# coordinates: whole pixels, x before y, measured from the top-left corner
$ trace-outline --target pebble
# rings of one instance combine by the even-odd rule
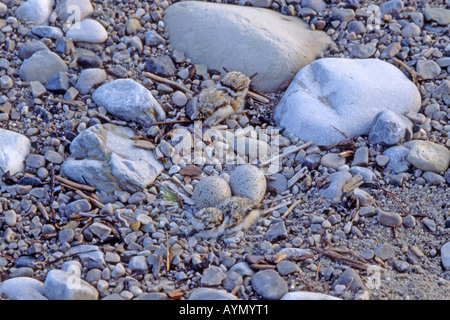
[[[417,63],[416,68],[417,72],[421,74],[424,78],[425,79],[433,79],[437,77],[441,72],[441,67],[435,62],[431,60],[419,60]]]
[[[402,36],[406,38],[410,38],[417,37],[421,35],[421,28],[417,25],[415,23],[411,22],[412,23],[409,23],[405,26],[402,29]]]
[[[18,51],[18,55],[21,60],[25,60],[31,57],[35,52],[43,50],[49,50],[47,46],[43,43],[43,42],[35,40],[37,41],[29,41],[24,43],[20,46]]]
[[[445,270],[450,270],[450,242],[446,242],[441,248],[441,254],[442,266],[443,266]]]
[[[342,300],[341,298],[335,297],[331,295],[321,293],[305,291],[293,291],[295,292],[290,292],[284,295],[281,299],[282,300]]]
[[[286,239],[287,237],[287,230],[286,228],[283,220],[273,220],[267,231],[266,235],[266,239],[271,242],[275,242],[279,240]]]
[[[399,227],[402,223],[403,220],[399,213],[393,212],[387,212],[377,208],[375,211],[377,215],[377,220],[381,225],[389,227]]]
[[[227,277],[223,270],[219,267],[215,266],[211,266],[204,270],[203,275],[200,281],[200,284],[206,286],[219,286],[225,279]]]
[[[272,270],[261,270],[256,273],[251,279],[252,288],[260,295],[265,299],[270,300],[277,300],[281,299],[284,295],[288,293],[288,287],[286,282],[276,271]]]
[[[413,136],[413,123],[406,117],[388,110],[380,112],[374,119],[372,127],[369,134],[369,142],[373,144],[380,144],[384,146],[388,146],[397,145],[410,140]]]
[[[450,162],[450,150],[444,146],[428,141],[411,141],[411,148],[409,151],[407,158],[410,163],[417,168],[425,171],[429,171],[433,172],[438,173],[446,171],[449,166]]]
[[[336,153],[328,153],[321,158],[320,163],[323,166],[337,170],[338,170],[338,168],[346,164],[346,159],[338,154]]]
[[[47,81],[46,85],[45,83],[45,88],[50,91],[61,94],[66,92],[70,87],[70,82],[69,77],[68,77],[66,72],[59,72],[55,74]]]
[[[374,254],[382,260],[384,261],[395,257],[395,252],[393,247],[389,244],[388,243],[384,243],[376,248],[375,247]]]
[[[333,284],[332,289],[336,288],[339,285],[343,285],[351,291],[355,293],[360,290],[364,289],[365,287],[359,275],[354,269],[349,268],[345,270]]]
[[[196,288],[192,293],[189,298],[189,300],[237,300],[236,296],[233,295],[229,293],[224,290],[221,290],[209,288]]]
[[[57,27],[43,26],[33,26],[31,30],[32,32],[33,33],[43,38],[57,39],[63,36],[64,35],[61,29]]]
[[[176,68],[172,60],[169,56],[165,55],[161,56],[155,57],[151,57],[146,61],[145,66],[145,70],[150,72],[164,77],[168,77],[173,76],[176,72]]]
[[[148,273],[148,266],[147,261],[145,256],[136,256],[132,257],[128,265],[128,266],[132,271],[137,273],[138,274],[144,274]]]
[[[102,24],[95,20],[91,19],[84,19],[84,20],[77,22],[68,30],[66,34],[66,38],[70,39],[74,42],[101,43],[106,41],[108,37],[107,31],[105,29]]]
[[[80,75],[75,86],[79,93],[84,95],[89,93],[98,86],[105,82],[107,77],[105,71],[101,69],[95,68],[89,68],[81,71]]]
[[[185,94],[184,93],[180,91],[175,91],[172,97],[172,100],[175,105],[179,107],[181,107],[185,106],[187,102],[187,98]]]
[[[93,222],[95,223],[91,224],[89,228],[93,234],[95,234],[100,240],[104,240],[107,239],[112,231],[110,227],[106,226],[106,225],[99,222]]]

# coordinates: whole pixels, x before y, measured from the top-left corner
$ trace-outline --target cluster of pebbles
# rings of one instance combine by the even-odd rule
[[[229,117],[216,129],[231,132],[246,145],[264,140],[268,147],[280,151],[279,168],[272,171],[247,150],[230,150],[240,160],[230,164],[206,159],[212,138],[205,134],[201,140],[206,156],[190,161],[179,157],[174,131],[181,128],[195,136],[194,124],[169,123],[184,118],[190,96],[184,91],[145,75],[145,70],[175,81],[195,93],[218,80],[218,74],[204,65],[194,64],[181,52],[171,49],[163,21],[164,12],[174,1],[81,1],[90,17],[79,29],[73,28],[72,41],[60,37],[60,32],[70,33],[72,28],[51,15],[52,29],[19,19],[21,1],[9,0],[0,3],[0,128],[23,134],[30,139],[31,151],[25,162],[25,170],[14,175],[4,173],[0,186],[0,295],[7,299],[344,299],[449,299],[450,285],[450,215],[449,198],[450,170],[439,170],[450,146],[450,67],[449,22],[442,10],[428,8],[445,8],[445,1],[388,1],[378,7],[382,14],[373,32],[367,34],[368,6],[380,4],[375,1],[264,0],[220,1],[226,3],[267,8],[301,18],[315,29],[325,31],[337,43],[324,53],[324,57],[379,58],[394,64],[394,58],[404,62],[402,67],[406,74],[416,71],[423,77],[415,79],[422,97],[422,107],[418,113],[408,115],[414,125],[411,137],[425,144],[385,146],[370,143],[368,136],[360,136],[333,146],[318,146],[279,131],[271,116],[286,87],[278,93],[268,94],[269,104],[249,96],[246,112]],[[86,129],[102,123],[129,126],[164,167],[152,185],[139,192],[119,190],[109,193],[61,179],[60,168],[70,154],[70,142]],[[233,169],[253,160],[265,174],[267,183],[255,186],[252,174],[239,176],[237,187],[243,193],[257,193],[258,202],[265,187],[262,209],[279,208],[263,216],[250,228],[230,237],[202,239],[189,235],[189,220],[198,208],[198,202],[212,200],[194,196],[198,182],[213,175],[226,183],[210,183],[205,190],[222,199],[231,196],[228,186]],[[118,118],[92,100],[91,91],[103,83],[120,78],[132,79],[148,89],[165,111],[167,124],[147,126]],[[24,61],[39,51],[43,51],[43,61],[56,68],[43,86],[33,69],[24,68]],[[82,34],[83,27],[93,31]]]

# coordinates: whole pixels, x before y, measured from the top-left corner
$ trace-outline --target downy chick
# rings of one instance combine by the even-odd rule
[[[229,116],[244,109],[246,96],[252,79],[256,74],[248,78],[244,73],[236,71],[231,71],[226,74],[217,85],[216,87],[208,87],[201,91],[199,95],[194,98],[193,103],[193,112],[191,115],[191,120],[200,119],[205,119],[203,123],[206,126],[213,126],[218,124]]]

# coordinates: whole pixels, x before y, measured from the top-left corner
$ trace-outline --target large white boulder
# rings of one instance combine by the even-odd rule
[[[163,165],[155,159],[152,151],[134,147],[134,141],[129,139],[135,135],[132,129],[109,124],[99,124],[85,130],[73,140],[70,147],[71,155],[63,164],[61,168],[62,173],[71,179],[80,183],[86,183],[94,187],[98,190],[111,193],[118,189],[120,189],[132,192],[140,191],[150,185],[163,170]]]
[[[269,9],[194,1],[176,2],[165,10],[164,22],[169,34],[170,43],[173,48],[183,52],[195,63],[206,64],[209,68],[222,71],[222,67],[243,72],[249,76],[258,71],[258,76],[254,78],[253,85],[255,89],[267,92],[276,92],[283,83],[292,79],[301,68],[315,60],[317,55],[328,47],[333,41],[323,31],[313,31],[299,18],[284,15]]]
[[[2,177],[4,172],[10,171],[8,172],[13,175],[24,170],[25,166],[25,160],[27,156],[30,152],[31,148],[30,140],[25,136],[21,134],[11,131],[0,128],[0,168],[2,172],[0,172],[0,177]]]
[[[359,59],[325,58],[316,61],[305,67],[298,73],[286,91],[282,99],[274,111],[274,117],[277,124],[304,141],[312,140],[316,145],[332,145],[346,139],[345,135],[352,138],[358,135],[368,134],[375,117],[381,111],[388,110],[400,114],[408,112],[418,112],[421,104],[421,96],[416,86],[396,67],[386,62],[376,59]]]

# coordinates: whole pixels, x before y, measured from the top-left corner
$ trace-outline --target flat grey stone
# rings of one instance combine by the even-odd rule
[[[98,86],[102,84],[107,79],[106,73],[103,69],[93,68],[89,68],[81,71],[80,75],[75,86],[76,89],[82,94],[87,94],[89,93]]]
[[[27,81],[38,81],[44,83],[51,79],[52,76],[59,72],[66,72],[68,68],[64,61],[56,54],[48,50],[41,50],[36,52],[30,57],[24,61],[19,69],[19,73],[22,80]]]
[[[388,110],[402,115],[408,111],[415,112],[419,110],[421,102],[420,94],[417,88],[399,69],[388,63],[377,59],[359,59],[325,58],[316,61],[300,70],[276,107],[274,113],[274,119],[277,124],[304,141],[312,141],[317,145],[333,145],[347,138],[340,131],[344,132],[349,138],[369,133],[375,116],[381,111]]]
[[[280,300],[284,295],[288,293],[288,287],[286,282],[276,271],[272,270],[261,270],[254,275],[251,280],[252,288],[260,295],[265,299],[272,300]]]
[[[323,31],[310,31],[305,23],[296,17],[284,15],[269,9],[194,1],[174,3],[166,9],[163,19],[168,32],[171,46],[175,49],[181,51],[196,64],[206,64],[208,68],[222,71],[222,67],[232,70],[240,71],[248,75],[258,72],[258,76],[253,79],[253,85],[256,90],[267,92],[276,92],[283,83],[292,79],[300,69],[315,60],[317,55],[328,47],[333,42]]]
[[[32,56],[35,52],[42,50],[49,50],[48,48],[43,42],[39,41],[30,41],[23,43],[19,48],[18,55],[21,60],[25,60]]]
[[[330,185],[326,188],[324,189],[320,189],[319,191],[321,195],[328,199],[334,199],[341,196],[343,191],[342,192],[343,187],[352,177],[352,176],[349,172],[345,171],[340,171],[333,173],[328,177],[330,181]]]
[[[237,300],[239,299],[235,296],[223,290],[214,289],[210,288],[196,288],[192,293],[189,298],[189,300]]]
[[[374,253],[374,254],[382,260],[384,261],[395,257],[395,252],[393,248],[390,244],[386,243],[385,243],[375,248]]]
[[[287,237],[287,231],[283,220],[273,220],[266,234],[266,239],[271,242],[275,242],[282,239],[286,239]]]
[[[226,275],[220,267],[215,266],[211,266],[204,270],[203,275],[200,281],[200,284],[204,286],[219,286],[226,277]]]
[[[135,135],[132,129],[109,124],[98,124],[83,131],[73,140],[70,147],[71,155],[61,166],[61,172],[71,179],[80,183],[87,183],[95,187],[97,190],[111,193],[117,190],[124,190],[130,192],[134,192],[141,191],[153,182],[163,169],[163,165],[155,159],[152,151],[135,147],[133,142],[130,138]]]

